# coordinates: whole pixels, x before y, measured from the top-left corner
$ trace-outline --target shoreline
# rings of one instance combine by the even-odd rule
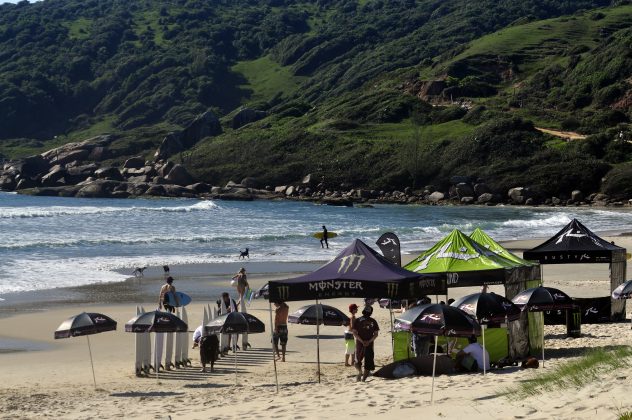
[[[164,281],[162,266],[148,266],[144,273],[144,277],[136,278],[131,275],[123,281],[85,284],[85,285],[2,293],[0,297],[0,318],[6,317],[25,312],[39,312],[61,306],[73,305],[112,304],[139,302],[151,302]],[[187,293],[194,299],[200,299],[217,292],[230,283],[230,279],[242,266],[246,268],[251,282],[253,278],[262,278],[266,279],[257,288],[261,287],[266,281],[290,278],[310,272],[327,262],[327,260],[308,260],[301,262],[284,262],[240,260],[235,262],[215,263],[193,263],[172,265],[170,274],[174,277],[177,290]],[[502,241],[498,242],[510,251],[519,255],[524,251],[540,244],[549,238],[527,238]],[[632,232],[625,230],[610,231],[594,233],[615,242],[631,240],[627,249],[632,251]],[[402,255],[403,266],[425,250],[419,250]],[[113,272],[129,275],[128,270],[118,269]]]

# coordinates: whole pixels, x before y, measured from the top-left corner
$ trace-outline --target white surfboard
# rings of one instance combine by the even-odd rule
[[[142,338],[140,334],[135,334],[135,372],[138,377],[142,372]],[[137,317],[140,313],[140,307],[136,305],[136,313]]]
[[[182,332],[181,353],[182,366],[186,366],[190,364],[190,361],[188,353],[189,349],[189,332]],[[188,316],[185,306],[182,309],[182,321],[188,324]]]
[[[142,361],[144,370],[148,373],[150,369],[155,369],[153,365],[151,354],[151,340],[150,333],[140,333],[142,345]],[[140,306],[141,313],[145,313],[144,307]]]
[[[160,367],[162,363],[162,356],[163,354],[165,333],[156,333],[154,341],[154,366],[156,374],[158,374]]]

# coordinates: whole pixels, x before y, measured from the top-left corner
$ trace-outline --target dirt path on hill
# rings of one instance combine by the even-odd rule
[[[563,131],[548,129],[537,127],[535,127],[538,131],[558,137],[571,140],[583,140],[588,136],[573,132],[567,131]]]

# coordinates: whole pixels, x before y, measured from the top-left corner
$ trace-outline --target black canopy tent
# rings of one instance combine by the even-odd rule
[[[311,273],[291,279],[269,282],[269,300],[274,301],[293,301],[350,297],[365,298],[378,298],[401,299],[414,298],[434,294],[446,294],[445,276],[437,274],[420,274],[409,271],[395,265],[361,241],[357,239],[332,260]]]
[[[611,292],[619,285],[625,281],[626,273],[626,249],[613,244],[599,237],[577,220],[573,220],[552,237],[538,246],[523,253],[523,259],[537,261],[541,264],[583,264],[606,263],[610,264],[610,270]],[[611,308],[611,320],[619,320],[625,318],[625,300],[613,300]]]
[[[269,302],[280,301],[291,301],[312,300],[329,299],[350,297],[402,299],[415,298],[431,294],[446,294],[446,280],[439,275],[415,273],[404,269],[396,265],[375,251],[360,240],[356,239],[333,259],[313,272],[291,279],[269,282]],[[319,332],[317,319],[317,337]],[[320,383],[320,369],[318,373]]]

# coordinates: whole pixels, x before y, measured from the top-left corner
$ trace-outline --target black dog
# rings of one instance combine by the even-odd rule
[[[140,277],[144,277],[144,270],[148,267],[136,267],[133,272],[133,275],[138,278]]]
[[[239,259],[245,259],[247,256],[249,260],[249,248],[245,248],[245,251],[240,251],[240,254]]]
[[[200,349],[200,358],[202,366],[201,372],[206,372],[206,364],[210,363],[211,367],[211,372],[213,372],[214,366],[214,362],[218,359],[219,355],[219,340],[216,335],[212,334],[213,335],[205,336],[201,337],[199,345]]]

